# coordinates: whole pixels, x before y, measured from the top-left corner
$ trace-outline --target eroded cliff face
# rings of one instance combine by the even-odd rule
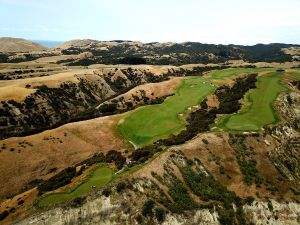
[[[117,196],[109,197],[102,196],[98,197],[92,196],[87,198],[84,204],[78,207],[76,206],[60,207],[35,215],[15,224],[20,225],[47,225],[51,224],[60,225],[82,224],[83,225],[94,224],[113,225],[126,224],[130,225],[137,224],[152,224],[175,225],[193,225],[197,224],[204,225],[219,225],[219,214],[215,208],[209,209],[203,209],[187,211],[181,214],[177,214],[169,212],[165,216],[164,221],[158,221],[153,214],[153,218],[144,218],[141,220],[137,219],[140,212],[138,208],[139,202],[144,200],[143,191],[141,188],[135,190],[136,194],[127,195],[129,193],[123,193],[123,196],[115,197]],[[250,205],[246,205],[242,208],[246,219],[246,224],[253,224],[262,225],[266,224],[291,225],[296,225],[300,223],[300,204],[295,202],[285,203],[273,200],[269,201],[255,201]],[[137,197],[134,201],[133,197]]]
[[[252,205],[248,205],[244,206],[244,211],[248,220],[253,224],[260,225],[268,224],[289,225],[295,225],[300,223],[300,204],[295,202],[285,203],[280,203],[276,201],[272,200],[266,202],[253,202]]]
[[[281,124],[270,129],[273,137],[277,139],[281,144],[269,153],[269,155],[279,172],[290,181],[294,183],[294,186],[292,190],[296,193],[300,194],[300,137],[299,133],[300,125],[300,94],[296,92],[290,92],[292,93],[283,94],[279,97],[277,102],[276,107],[280,115],[285,121]]]

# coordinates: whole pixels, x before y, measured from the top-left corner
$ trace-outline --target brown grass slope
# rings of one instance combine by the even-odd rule
[[[20,52],[39,51],[46,50],[47,48],[37,43],[27,40],[19,38],[2,37],[1,39],[0,37],[0,52]]]

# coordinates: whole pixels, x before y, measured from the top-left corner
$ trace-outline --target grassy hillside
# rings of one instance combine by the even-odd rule
[[[47,48],[37,43],[33,42],[32,41],[19,38],[15,38],[4,37],[0,38],[0,52],[22,52],[39,51],[46,50]]]

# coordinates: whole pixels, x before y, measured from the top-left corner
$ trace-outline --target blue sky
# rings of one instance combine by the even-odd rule
[[[239,44],[271,43],[279,42],[300,44],[300,0],[222,0],[0,0],[0,36],[6,36],[19,37],[36,40],[53,40],[60,41],[88,38],[100,40],[132,40],[146,42],[158,41],[163,42],[171,41],[175,42],[194,41],[206,43]]]

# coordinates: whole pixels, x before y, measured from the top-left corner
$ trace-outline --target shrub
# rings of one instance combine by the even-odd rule
[[[245,199],[245,203],[249,205],[252,205],[253,201],[255,200],[254,197],[250,196],[249,196]]]
[[[119,152],[114,150],[110,150],[106,155],[106,162],[109,162],[110,163],[114,161],[117,167],[117,169],[121,169],[125,163],[126,162],[126,158],[122,156],[123,155]]]
[[[121,183],[118,183],[116,188],[117,192],[121,192],[126,188],[126,184],[123,182],[119,182]]]
[[[132,153],[129,157],[130,159],[136,163],[143,163],[147,161],[150,158],[156,153],[162,151],[162,148],[158,146],[155,144],[152,145],[143,147],[143,148],[138,149]],[[133,163],[132,165],[134,165]]]
[[[10,213],[6,210],[1,213],[0,214],[0,221],[4,220],[9,214]]]
[[[24,200],[20,200],[19,202],[18,200],[18,205],[23,205],[24,204]]]
[[[73,178],[77,175],[75,167],[68,167],[49,179],[42,182],[38,187],[39,192],[40,194],[44,193],[48,191],[51,191],[70,183]]]
[[[269,199],[268,204],[268,209],[271,211],[273,211],[273,206],[271,201]]]
[[[156,218],[159,222],[163,222],[165,219],[166,211],[164,209],[160,208],[155,208],[155,214]]]
[[[120,64],[129,64],[134,65],[145,64],[147,63],[145,59],[141,57],[128,56],[130,57],[125,57],[119,60]]]
[[[190,166],[194,165],[193,164],[193,160],[191,159],[187,159],[187,164]]]
[[[143,223],[143,219],[142,215],[138,214],[136,218],[136,220],[138,224],[142,224]]]
[[[96,163],[106,162],[105,161],[106,159],[103,153],[99,152],[100,153],[95,153],[92,157],[87,159],[83,161],[79,164],[76,166],[80,165],[87,164],[85,165],[90,166]]]
[[[71,206],[74,207],[80,207],[85,201],[86,197],[77,197],[71,202]]]
[[[109,197],[112,193],[111,189],[107,188],[103,190],[102,193],[105,197]]]
[[[153,200],[149,200],[145,202],[143,206],[142,213],[143,217],[144,216],[152,215],[153,214],[153,210],[155,203]]]
[[[165,203],[165,206],[172,212],[177,213],[181,213],[186,210],[191,210],[197,208],[198,208],[198,204],[191,198],[188,192],[188,191],[181,181],[176,178],[174,178],[172,182],[168,185],[169,190],[168,192],[174,201],[175,202],[169,202]]]
[[[224,166],[221,165],[219,168],[220,175],[221,174],[225,174],[225,170]]]
[[[202,139],[202,142],[207,145],[208,144],[209,144],[208,140],[206,139]]]

